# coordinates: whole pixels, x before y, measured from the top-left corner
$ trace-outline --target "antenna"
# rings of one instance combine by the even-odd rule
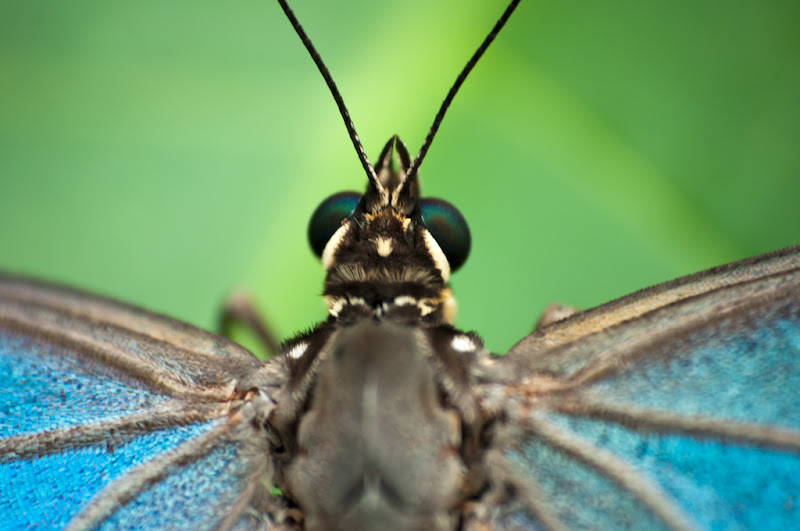
[[[410,179],[416,174],[432,142],[435,135],[439,128],[445,114],[456,94],[468,75],[510,17],[521,0],[512,0],[485,39],[464,67],[453,85],[450,89],[439,110],[427,135],[419,152],[409,168],[407,174],[407,178]]]
[[[329,71],[307,35],[285,0],[278,0],[284,12],[315,63],[327,84],[332,95],[335,100],[340,112],[351,140],[364,169],[369,179],[376,187],[379,190],[383,189],[378,180],[376,173],[367,156],[356,132],[354,125],[340,93]]]
[[[340,93],[329,71],[307,35],[285,0],[278,0],[284,12],[320,71],[338,107],[351,140],[364,169],[369,179],[378,190],[383,188],[378,180],[374,168],[370,163],[358,136],[351,118]],[[464,67],[449,91],[438,112],[418,154],[410,166],[407,173],[407,180],[412,179],[416,174],[440,126],[444,116],[459,89],[468,75],[510,17],[521,0],[512,0],[492,29]]]

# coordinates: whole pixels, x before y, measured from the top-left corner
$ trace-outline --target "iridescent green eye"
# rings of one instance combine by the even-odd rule
[[[450,265],[451,271],[457,270],[466,260],[469,254],[471,243],[470,231],[464,218],[455,206],[444,200],[431,198],[420,199],[420,210],[425,225],[441,248]]]
[[[311,216],[308,228],[308,239],[314,253],[320,258],[328,241],[340,226],[344,220],[350,217],[361,198],[361,194],[354,192],[342,192],[330,196],[319,205]]]

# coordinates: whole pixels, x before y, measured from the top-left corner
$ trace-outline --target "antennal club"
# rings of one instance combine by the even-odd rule
[[[464,67],[449,91],[440,108],[427,135],[419,152],[409,168],[407,174],[410,181],[417,172],[439,128],[445,114],[456,94],[468,75],[510,17],[521,0],[512,0],[485,39]]]
[[[364,169],[369,179],[378,189],[382,189],[377,177],[375,170],[369,161],[355,129],[354,125],[340,93],[329,71],[307,35],[285,0],[278,0],[285,14],[306,48],[324,79],[338,107],[351,140]]]

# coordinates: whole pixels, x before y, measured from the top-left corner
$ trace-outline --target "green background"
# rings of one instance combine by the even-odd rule
[[[528,332],[544,305],[553,300],[589,307],[646,286],[721,263],[800,242],[800,5],[796,2],[712,1],[526,1],[459,93],[421,170],[424,193],[449,199],[461,208],[473,231],[473,255],[452,282],[460,307],[459,326],[479,331],[493,350],[503,351]],[[307,218],[321,199],[340,189],[363,189],[365,180],[329,93],[276,3],[270,0],[219,2],[199,0],[87,0],[82,2],[7,0],[0,3],[0,268],[83,287],[211,328],[218,304],[234,286],[248,287],[283,337],[322,319],[322,270],[304,242]],[[470,2],[448,0],[392,2],[295,0],[292,4],[338,81],[369,155],[375,157],[389,136],[398,132],[412,151],[417,150],[440,102],[461,67],[505,7],[502,1]]]

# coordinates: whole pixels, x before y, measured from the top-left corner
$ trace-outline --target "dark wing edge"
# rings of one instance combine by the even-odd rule
[[[796,271],[800,266],[800,246],[792,246],[757,256],[726,264],[649,287],[593,308],[575,314],[533,332],[511,347],[508,353],[521,360],[517,363],[525,363],[527,359],[540,353],[604,330],[626,321],[632,320],[663,307],[706,293],[749,282],[772,275]]]
[[[258,365],[249,351],[224,337],[211,333],[174,319],[104,297],[57,284],[6,274],[0,272],[0,303],[4,306],[6,316],[16,309],[39,309],[60,315],[62,323],[69,325],[75,321],[91,325],[96,331],[105,325],[132,336],[137,335],[187,353],[195,360],[207,358],[214,360],[215,366],[221,359],[231,368],[229,372]],[[182,365],[180,379],[184,378],[190,368]],[[36,331],[37,323],[34,316],[28,329]],[[206,371],[213,368],[204,366],[204,376]],[[40,333],[48,333],[43,328]]]

